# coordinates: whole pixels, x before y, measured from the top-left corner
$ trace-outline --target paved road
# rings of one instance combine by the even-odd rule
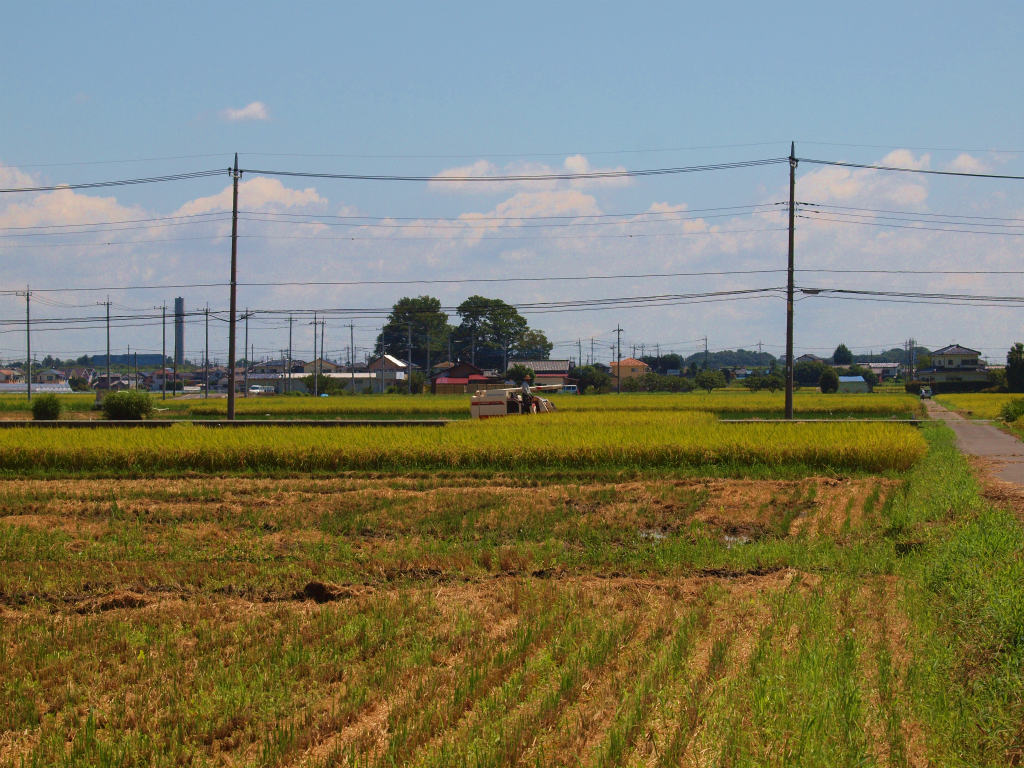
[[[956,434],[958,447],[963,453],[992,460],[993,465],[991,473],[995,478],[1020,485],[1024,485],[1024,443],[985,421],[972,421],[946,409],[934,401],[925,400],[928,414],[931,418],[944,421]]]

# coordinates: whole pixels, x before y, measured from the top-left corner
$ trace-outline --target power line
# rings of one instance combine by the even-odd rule
[[[1017,232],[995,231],[976,229],[965,229],[953,227],[919,226],[872,221],[866,221],[853,219],[835,218],[822,215],[815,215],[797,214],[797,218],[814,221],[818,221],[884,228],[906,229],[918,231],[945,232],[971,234],[1003,236],[1023,236],[1024,232]]]
[[[967,177],[1012,180],[1024,180],[1024,176],[1004,174],[977,173],[961,171],[947,171],[869,164],[801,158],[797,158],[799,162],[830,166],[857,168],[933,175]]]
[[[689,166],[626,170],[613,170],[572,173],[512,174],[483,176],[461,175],[398,175],[311,172],[242,168],[243,173],[273,176],[363,181],[452,182],[510,182],[629,178],[703,172],[763,166],[787,162],[789,158],[769,158],[754,160]]]
[[[0,188],[0,193],[12,193],[43,192],[63,190],[89,189],[165,182],[203,178],[225,174],[227,170],[217,169],[159,176],[107,181],[57,185],[11,188]]]

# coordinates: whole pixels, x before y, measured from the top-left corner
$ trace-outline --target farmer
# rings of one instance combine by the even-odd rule
[[[532,402],[531,387],[530,388],[531,375],[527,374],[523,381],[521,386],[522,394],[522,399],[524,407],[524,411],[529,411]]]

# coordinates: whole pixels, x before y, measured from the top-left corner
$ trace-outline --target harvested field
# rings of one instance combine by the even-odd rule
[[[978,712],[1011,734],[1013,689],[986,687],[997,657],[974,655],[969,676],[960,668],[962,644],[988,648],[980,628],[960,618],[945,592],[992,569],[942,531],[975,504],[960,488],[963,469],[946,454],[931,454],[906,475],[819,475],[750,479],[652,475],[628,477],[442,473],[285,477],[198,476],[148,479],[74,478],[0,480],[0,766],[43,765],[545,765],[1001,765],[1013,756],[1012,738],[976,739],[977,721],[947,719],[950,712]],[[1001,577],[977,582],[988,587],[1020,582]]]

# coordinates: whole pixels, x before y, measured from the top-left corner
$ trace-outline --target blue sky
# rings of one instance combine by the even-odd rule
[[[679,166],[782,156],[793,139],[801,157],[1022,175],[1019,35],[1024,9],[1019,3],[864,3],[840,9],[832,4],[520,3],[513,7],[482,4],[187,3],[12,4],[5,8],[0,121],[0,179],[5,187],[101,180],[226,167],[237,150],[244,168],[427,175],[465,169],[474,174]],[[516,302],[713,291],[783,284],[781,274],[485,285],[285,286],[286,282],[741,271],[784,267],[786,241],[781,212],[685,214],[681,211],[781,202],[786,196],[786,167],[778,166],[615,182],[461,185],[332,181],[244,176],[241,207],[277,217],[360,215],[395,218],[364,229],[243,221],[240,281],[277,284],[241,289],[240,304],[266,308],[388,307],[401,296],[431,293],[451,305],[476,292]],[[14,230],[223,211],[228,179],[216,177],[197,181],[38,195],[4,195],[0,201],[0,290],[224,282],[227,252],[223,222],[55,237],[54,229]],[[921,213],[1001,217],[1004,233],[1024,218],[1023,184],[860,171],[800,164],[797,199],[873,211],[852,223],[798,221],[797,266],[959,271],[1019,269],[1020,237],[920,229]],[[796,350],[827,352],[841,341],[858,351],[896,345],[910,336],[935,347],[957,340],[998,360],[1024,330],[1014,309],[848,301],[818,296],[798,303]],[[528,316],[556,342],[610,343],[609,330],[622,323],[626,343],[693,353],[706,335],[713,349],[762,343],[777,355],[784,341],[784,303],[774,298],[625,310]],[[893,275],[816,273],[797,278],[805,286],[1022,295],[1020,275]],[[227,308],[224,288],[112,291],[125,313],[184,296],[189,307]],[[38,354],[102,351],[102,333],[86,329],[32,333]],[[40,317],[89,315],[103,294],[41,293]],[[159,327],[115,329],[114,347],[159,350]],[[253,323],[259,355],[281,348],[280,321]],[[24,330],[0,325],[0,360],[22,355]],[[20,318],[24,300],[0,293],[0,322]],[[470,216],[519,221],[477,236]],[[371,345],[375,320],[357,319],[357,348]],[[521,227],[540,216],[564,216],[574,227]],[[340,315],[329,355],[342,356],[348,342]],[[896,226],[884,211],[912,211],[918,219]],[[644,213],[601,228],[595,216]],[[198,324],[188,332],[190,353],[201,338]],[[221,332],[212,346],[222,359],[227,344]]]

